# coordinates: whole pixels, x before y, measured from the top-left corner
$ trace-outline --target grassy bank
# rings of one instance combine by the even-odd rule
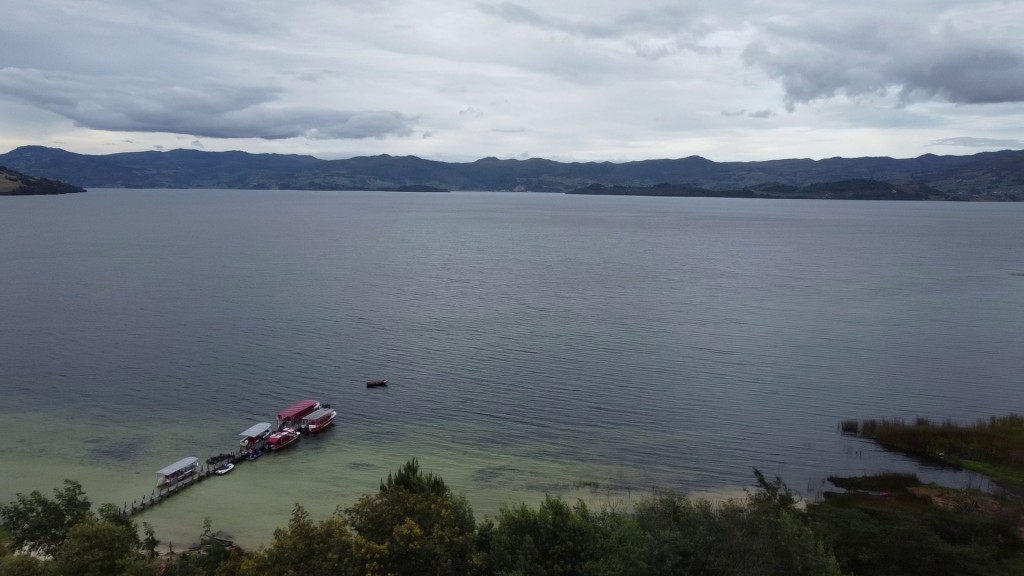
[[[824,500],[807,506],[807,519],[812,530],[835,555],[844,573],[858,575],[880,575],[936,576],[943,575],[1015,576],[1024,573],[1024,542],[1020,539],[1021,512],[1016,502],[976,492],[923,484],[913,475],[888,473],[871,476],[851,478],[831,477],[829,481],[846,492],[826,492]]]
[[[935,422],[921,418],[911,421],[896,419],[866,420],[862,421],[848,420],[841,424],[842,431],[873,440],[886,448],[931,461],[944,463],[964,468],[985,475],[1011,491],[1024,494],[1024,416],[1011,414],[1003,417],[994,417],[969,425],[956,424],[949,421]]]

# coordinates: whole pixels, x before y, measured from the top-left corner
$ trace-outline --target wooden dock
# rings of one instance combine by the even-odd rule
[[[230,452],[223,453],[213,456],[206,461],[205,465],[201,465],[195,473],[188,477],[172,484],[158,486],[151,493],[131,502],[125,502],[119,511],[125,516],[131,517],[163,502],[186,489],[199,483],[214,475],[214,470],[223,463],[230,462],[236,466],[247,461],[251,451],[258,450],[265,454],[270,451],[265,438],[253,444],[242,448],[236,448]],[[330,404],[324,404],[324,408],[329,408]],[[192,460],[191,456],[185,460]]]
[[[196,485],[214,475],[213,470],[222,463],[229,461],[236,465],[247,461],[247,450],[239,450],[233,453],[220,454],[224,457],[213,464],[209,463],[202,465],[196,473],[185,479],[173,484],[156,487],[151,493],[129,503],[125,502],[120,511],[124,516],[131,517],[163,502],[190,487]]]

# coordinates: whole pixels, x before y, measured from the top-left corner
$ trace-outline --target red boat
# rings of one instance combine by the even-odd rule
[[[337,414],[336,411],[330,408],[322,408],[311,413],[303,418],[301,428],[309,432],[313,433],[321,431],[331,425],[335,419]]]
[[[313,400],[304,400],[277,414],[277,419],[279,428],[282,426],[297,422],[312,412],[321,408],[320,402]]]
[[[286,428],[273,434],[266,441],[267,447],[272,451],[276,451],[284,448],[292,444],[299,439],[301,433],[291,428]]]

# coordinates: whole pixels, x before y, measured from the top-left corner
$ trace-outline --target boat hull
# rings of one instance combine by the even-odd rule
[[[309,425],[307,428],[309,433],[313,434],[314,433],[322,432],[333,424],[333,419],[323,424],[317,425]]]
[[[326,409],[318,413],[313,413],[313,419],[303,421],[302,430],[311,433],[317,433],[327,428],[333,424],[337,415],[337,411]]]
[[[299,438],[299,432],[287,429],[286,430],[272,435],[267,439],[267,447],[272,451],[277,451],[285,448],[295,443]]]

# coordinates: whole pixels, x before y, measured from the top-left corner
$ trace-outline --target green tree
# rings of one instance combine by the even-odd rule
[[[791,512],[795,511],[796,500],[791,491],[778,475],[773,481],[769,482],[760,470],[755,467],[753,470],[758,488],[754,493],[748,495],[748,503],[758,508],[769,508],[781,512]]]
[[[142,550],[144,550],[148,558],[152,559],[157,557],[158,554],[156,549],[160,541],[156,538],[154,528],[148,523],[144,521],[143,525],[145,537],[140,543]]]
[[[142,546],[142,542],[138,537],[138,527],[131,517],[122,513],[121,509],[114,504],[104,503],[99,506],[97,512],[99,519],[110,524],[122,527],[127,533],[134,536],[134,544],[137,548]]]
[[[54,499],[47,498],[38,491],[31,492],[28,496],[18,493],[15,501],[0,506],[0,523],[7,529],[11,536],[11,544],[14,550],[25,550],[53,557],[64,543],[71,529],[78,524],[92,518],[91,504],[85,495],[80,483],[70,480],[65,480],[63,489],[54,489]]]
[[[512,573],[527,576],[566,576],[587,574],[587,564],[597,557],[598,544],[594,517],[582,501],[572,508],[563,499],[547,496],[536,511],[524,504],[512,507],[503,507],[499,513],[488,556],[489,570],[495,573]]]
[[[123,574],[129,566],[143,559],[138,547],[138,538],[134,530],[121,524],[116,524],[99,520],[89,520],[76,524],[69,532],[65,541],[54,557],[57,568],[61,574],[80,576],[106,576]]]
[[[0,576],[50,576],[54,574],[51,563],[29,555],[12,555],[10,556],[0,557]]]
[[[238,576],[248,555],[230,543],[222,541],[217,537],[212,525],[210,518],[204,518],[200,541],[198,548],[190,548],[187,552],[176,554],[172,551],[161,561],[160,576]],[[143,544],[144,549],[149,544]],[[262,574],[264,572],[249,572]]]
[[[453,495],[440,477],[420,471],[417,461],[411,460],[382,484],[377,494],[362,497],[344,512],[344,517],[356,534],[355,545],[362,564],[361,573],[370,574],[460,576],[472,573],[478,564],[474,550],[476,534],[474,514],[465,498]]]
[[[950,574],[961,576],[996,574],[999,566],[1008,561],[1024,567],[1024,544],[1012,522],[972,512],[961,512],[934,508],[915,509],[908,506],[885,508],[857,505],[853,498],[841,495],[809,507],[812,528],[830,544],[844,569],[853,573],[886,576],[940,576]]]
[[[356,555],[353,536],[340,515],[336,514],[319,523],[313,522],[308,513],[301,505],[295,504],[288,527],[275,530],[273,540],[269,547],[240,561],[233,572],[239,576],[277,576],[310,575],[355,576],[360,574],[360,562]]]
[[[594,556],[588,564],[588,571],[596,576],[616,576],[626,574],[639,575],[648,573],[649,569],[648,565],[650,553],[649,540],[640,528],[633,514],[613,510],[602,512],[595,516],[596,525],[595,548]]]
[[[448,496],[451,492],[441,477],[430,472],[421,471],[417,459],[413,459],[407,462],[394,474],[389,473],[386,481],[382,481],[379,492],[384,493],[399,491],[415,494],[432,494],[438,496]]]
[[[822,545],[793,508],[762,504],[765,500],[773,501],[768,494],[758,498],[755,494],[748,502],[731,501],[716,505],[706,501],[692,501],[671,496],[662,496],[639,504],[635,511],[637,522],[650,541],[649,573],[653,575],[766,576],[828,576],[841,574],[834,556]]]

